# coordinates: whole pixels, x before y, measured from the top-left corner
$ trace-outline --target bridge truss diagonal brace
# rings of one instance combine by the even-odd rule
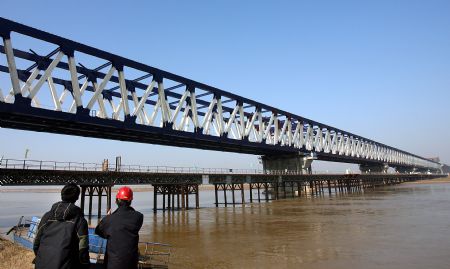
[[[20,85],[17,69],[13,51],[13,49],[11,41],[10,36],[6,36],[8,37],[3,37],[3,42],[5,50],[7,61],[9,71],[12,85],[12,88],[15,96],[21,96]]]
[[[97,89],[97,85],[98,84],[94,83],[94,89],[95,91],[93,95],[88,103],[86,107],[88,110],[92,110],[93,106],[98,100],[101,94],[105,88],[107,83],[108,83],[113,74],[116,70],[114,66],[111,66],[111,67],[107,74]]]
[[[50,64],[36,84],[35,86],[30,89],[30,93],[28,97],[30,99],[34,99],[37,93],[45,82],[49,77],[51,74],[51,73],[56,66],[60,61],[64,55],[65,54],[61,51],[60,51],[53,61]]]

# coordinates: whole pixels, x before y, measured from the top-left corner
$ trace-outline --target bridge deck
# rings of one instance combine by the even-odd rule
[[[0,169],[0,185],[7,186],[16,186],[20,185],[24,186],[41,185],[61,185],[71,182],[79,184],[114,185],[167,184],[202,184],[204,179],[210,184],[222,183],[237,184],[242,183],[275,182],[301,182],[322,181],[342,179],[343,180],[372,180],[395,179],[401,179],[405,181],[431,179],[446,176],[439,174],[302,174],[284,174],[238,173],[211,173],[185,172],[181,173],[175,172],[126,172],[104,171],[79,171],[49,170],[17,169]]]

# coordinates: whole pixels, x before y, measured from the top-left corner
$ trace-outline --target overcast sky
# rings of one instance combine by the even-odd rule
[[[1,16],[165,70],[325,123],[424,157],[440,156],[443,162],[450,163],[450,1],[391,1],[157,1],[64,1],[2,1]],[[187,149],[4,129],[0,129],[0,155],[11,158],[23,158],[26,148],[30,149],[29,158],[34,159],[99,162],[105,158],[121,155],[124,163],[133,164],[211,167],[254,168],[259,166],[256,156]],[[332,170],[343,169],[349,165],[320,164],[314,167],[319,170]]]

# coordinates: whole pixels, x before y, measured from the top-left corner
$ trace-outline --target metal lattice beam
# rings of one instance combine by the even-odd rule
[[[82,44],[8,20],[0,18],[0,34],[4,42],[0,49],[0,54],[4,54],[6,61],[0,63],[0,72],[8,73],[11,85],[0,85],[2,89],[10,89],[9,92],[0,92],[0,125],[4,127],[148,143],[257,154],[314,153],[319,159],[344,162],[385,164],[395,166],[439,170],[441,164],[427,159],[328,125],[323,124],[180,76]],[[14,37],[17,33],[31,40],[43,41],[56,47],[50,54],[41,55],[14,48]],[[80,54],[108,63],[92,70],[76,64]],[[138,79],[132,78],[134,73],[141,73]]]

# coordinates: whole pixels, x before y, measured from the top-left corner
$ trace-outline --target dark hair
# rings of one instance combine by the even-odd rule
[[[116,199],[116,205],[117,203],[118,207],[125,206],[129,206],[131,205],[131,201],[122,200],[120,199]]]
[[[74,183],[68,183],[70,184],[66,184],[61,191],[61,197],[62,201],[67,202],[74,203],[78,200],[80,193],[80,188]]]

